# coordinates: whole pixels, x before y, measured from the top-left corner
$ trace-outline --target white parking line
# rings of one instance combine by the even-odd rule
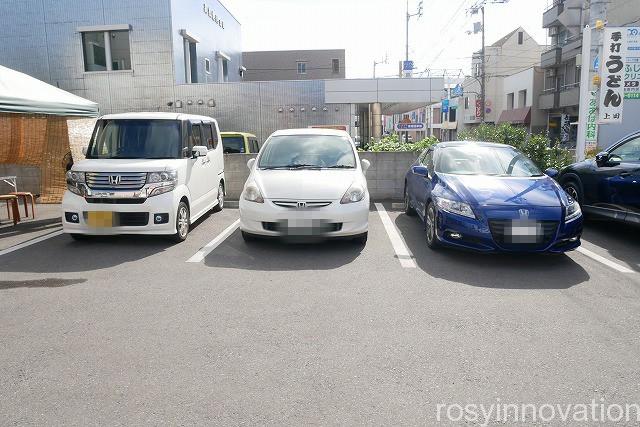
[[[622,273],[630,274],[635,272],[634,271],[622,265],[615,262],[609,260],[581,246],[576,249],[576,251],[592,259],[618,271]]]
[[[416,268],[416,264],[413,256],[397,229],[393,223],[384,207],[381,203],[375,203],[375,206],[382,221],[397,257],[399,260],[402,267],[407,268]]]
[[[63,230],[58,230],[42,236],[38,237],[16,245],[0,251],[0,256],[5,255],[32,245],[46,240],[59,235],[63,234]]]
[[[239,226],[240,220],[238,219],[228,227],[220,234],[214,239],[202,248],[185,262],[192,263],[198,263],[204,260],[205,257],[214,250],[236,230]]]

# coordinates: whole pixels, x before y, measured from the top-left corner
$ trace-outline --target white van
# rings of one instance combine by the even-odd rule
[[[77,162],[67,174],[67,187],[62,204],[63,231],[76,239],[89,235],[148,234],[171,235],[178,242],[185,240],[191,223],[211,210],[220,211],[224,206],[225,183],[223,149],[217,120],[203,116],[168,113],[129,113],[102,116],[97,122],[83,161]]]

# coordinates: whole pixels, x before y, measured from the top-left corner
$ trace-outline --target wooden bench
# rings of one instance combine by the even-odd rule
[[[6,201],[8,219],[9,218],[13,218],[13,224],[16,225],[20,220],[20,215],[18,205],[18,196],[11,194],[6,195],[0,195],[0,201]],[[10,208],[11,205],[11,210]]]
[[[35,198],[33,194],[29,192],[12,192],[8,195],[15,195],[18,199],[22,199],[24,206],[25,213],[25,217],[29,217],[28,205],[27,203],[30,198],[32,215],[32,219],[35,219]]]

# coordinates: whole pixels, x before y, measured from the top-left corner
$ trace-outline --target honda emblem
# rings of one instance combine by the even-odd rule
[[[121,176],[119,175],[110,175],[109,178],[109,183],[112,185],[119,185],[121,181]]]
[[[304,203],[303,201],[301,202],[297,202],[297,208],[300,209],[306,208],[307,205],[305,201]]]

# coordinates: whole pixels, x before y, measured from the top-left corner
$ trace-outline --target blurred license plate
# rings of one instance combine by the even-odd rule
[[[87,222],[90,227],[97,228],[106,228],[113,227],[113,221],[114,217],[113,212],[107,211],[88,211],[87,214]]]
[[[328,222],[325,220],[302,218],[296,218],[294,219],[288,219],[281,222],[281,229],[285,234],[289,235],[308,236],[321,234],[326,232],[328,228]]]
[[[535,221],[521,220],[513,220],[506,233],[511,243],[536,243],[540,241],[542,237],[541,225]]]

